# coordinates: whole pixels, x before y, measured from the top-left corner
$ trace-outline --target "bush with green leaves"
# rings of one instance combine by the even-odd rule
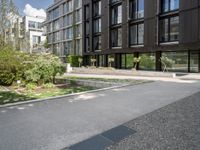
[[[27,91],[28,90],[32,90],[31,91],[36,89],[37,88],[37,84],[33,83],[28,83],[26,86]]]
[[[26,56],[28,55],[18,51],[13,51],[11,47],[5,47],[0,50],[0,84],[3,85],[11,85],[14,81],[21,80],[24,78],[24,73],[27,68],[29,68],[29,65],[24,63],[28,56]]]
[[[56,86],[52,83],[47,83],[45,84],[44,84],[41,86],[45,89],[50,89],[55,87]]]
[[[72,67],[79,67],[82,62],[83,61],[82,56],[80,56],[68,55],[67,58],[67,63],[71,64]]]
[[[47,83],[52,82],[54,82],[56,75],[63,75],[66,70],[65,66],[63,64],[59,58],[59,57],[52,55],[42,55],[35,59],[32,64],[32,68],[28,69],[25,73],[26,79],[28,82],[35,82],[39,84]]]

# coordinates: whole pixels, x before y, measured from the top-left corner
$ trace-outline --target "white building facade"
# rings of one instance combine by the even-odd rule
[[[37,53],[44,52],[45,50],[44,46],[43,46],[46,40],[46,35],[45,37],[43,23],[44,22],[46,18],[40,17],[25,16],[23,17],[24,33],[24,42],[23,51],[30,53]]]

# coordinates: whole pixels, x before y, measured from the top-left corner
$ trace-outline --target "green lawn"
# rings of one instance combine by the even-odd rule
[[[68,87],[57,87],[46,89],[42,88],[38,88],[32,91],[24,89],[20,91],[20,94],[19,94],[13,90],[14,91],[8,92],[0,91],[0,105],[4,105],[5,104],[19,102],[31,100],[43,98],[46,98],[51,97],[64,95],[81,92],[92,90],[95,88],[83,86],[70,86]]]
[[[113,79],[99,78],[95,78],[79,77],[72,77],[64,76],[57,79],[62,79],[77,80],[82,80],[97,81],[101,82],[116,83],[128,84],[132,84],[135,85],[133,84],[143,83],[152,82],[150,81],[142,80],[126,79]]]

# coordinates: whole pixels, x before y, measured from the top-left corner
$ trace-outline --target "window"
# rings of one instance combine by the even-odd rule
[[[72,11],[73,9],[73,2],[74,1],[70,0],[68,1],[63,5],[64,9],[64,13],[67,13]]]
[[[144,43],[144,25],[143,23],[141,24],[135,24],[130,26],[130,45],[139,45]]]
[[[74,5],[75,5],[75,9],[82,7],[81,6],[81,0],[75,0]]]
[[[121,47],[122,45],[122,28],[115,28],[111,30],[111,46],[114,47]]]
[[[85,39],[85,51],[88,52],[90,51],[90,39],[91,38],[87,37]]]
[[[53,22],[53,30],[58,30],[59,28],[59,20],[57,20]]]
[[[77,40],[76,41],[76,54],[81,54],[81,40],[79,39]]]
[[[129,6],[130,10],[129,13],[130,11],[130,19],[135,19],[144,18],[144,0],[130,0],[130,8]]]
[[[57,8],[53,10],[53,19],[60,17],[59,16],[59,7],[57,7]]]
[[[85,25],[85,34],[88,35],[89,35],[90,31],[90,26],[89,22],[86,22]]]
[[[101,1],[96,1],[98,2],[94,2],[93,7],[93,15],[94,17],[102,15],[101,14]]]
[[[111,24],[113,25],[122,23],[122,5],[117,5],[119,6],[115,6],[111,8]]]
[[[139,69],[144,70],[155,70],[156,68],[156,62],[155,53],[140,53],[139,55],[140,59],[141,57],[139,65]]]
[[[96,19],[95,21],[94,19],[93,25],[94,33],[98,33],[101,32],[101,19]]]
[[[110,0],[111,4],[112,3],[120,2],[122,0]]]
[[[39,44],[41,42],[41,38],[42,37],[38,36],[33,35],[32,38],[33,44]]]
[[[84,9],[85,9],[85,20],[88,20],[90,17],[90,12],[89,5],[86,5]]]
[[[94,40],[93,44],[94,42],[93,48],[94,46],[94,50],[101,50],[101,36],[95,36],[93,40]]]
[[[80,24],[76,26],[76,37],[81,37],[82,26]]]
[[[57,32],[56,32],[53,34],[54,38],[53,36],[54,40],[53,42],[56,42],[60,40],[60,35],[59,31]]]
[[[40,29],[42,29],[42,24],[40,22],[30,21],[28,23],[29,28]]]
[[[60,55],[60,45],[58,44],[54,44],[53,47],[53,53],[57,55]]]
[[[179,0],[161,0],[161,12],[163,13],[176,10],[179,9]]]
[[[76,23],[77,23],[81,21],[81,9],[80,9],[76,11]]]
[[[169,42],[178,41],[179,35],[179,17],[177,16],[175,17],[165,18],[161,20],[160,21],[160,42]]]
[[[36,28],[36,23],[33,21],[29,21],[29,28]]]
[[[69,28],[67,28],[64,32],[64,39],[72,39],[73,37],[73,28],[71,27]]]
[[[167,62],[164,66],[164,64],[162,64],[162,68],[164,69],[166,64],[166,69],[169,71],[184,72],[188,72],[188,52],[163,52],[162,55],[162,57],[166,58]]]
[[[69,26],[73,24],[73,14],[69,14],[65,16],[64,19],[64,26]]]
[[[72,41],[67,41],[69,42],[65,42],[64,45],[64,53],[67,54],[71,54],[72,48]]]

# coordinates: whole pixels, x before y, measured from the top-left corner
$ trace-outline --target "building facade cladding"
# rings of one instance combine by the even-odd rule
[[[71,55],[82,55],[82,0],[54,0],[54,4],[50,6],[47,10],[47,21],[46,19],[47,33],[46,32],[48,44],[50,45],[50,47],[51,51],[55,54],[63,58],[70,54]]]
[[[114,58],[113,67],[121,69],[129,69],[133,67],[133,57],[140,57],[141,60],[137,69],[146,70],[162,71],[166,64],[169,71],[184,72],[200,72],[200,0],[118,0],[84,0],[82,5],[83,9],[83,52],[85,65],[90,65],[91,58],[96,58],[96,66],[108,66],[109,62],[109,58]],[[162,62],[160,58],[164,58]]]

